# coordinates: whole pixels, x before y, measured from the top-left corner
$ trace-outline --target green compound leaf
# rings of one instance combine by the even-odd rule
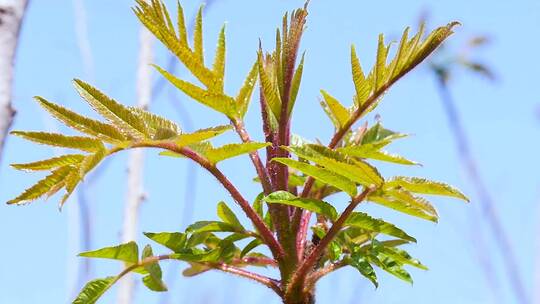
[[[438,222],[438,215],[432,206],[426,201],[420,198],[412,197],[412,195],[405,193],[401,189],[401,191],[384,192],[378,191],[369,195],[368,200],[372,202],[395,210],[406,214],[427,220],[434,222]]]
[[[54,133],[42,132],[20,131],[12,131],[10,134],[21,137],[30,141],[51,146],[80,150],[88,152],[94,152],[104,148],[103,144],[100,140],[88,137],[76,136],[68,136],[60,134]]]
[[[224,222],[232,225],[236,227],[240,230],[245,230],[241,223],[237,217],[229,207],[228,207],[223,201],[218,203],[217,210],[218,217]]]
[[[378,282],[376,274],[373,268],[365,257],[357,253],[353,254],[352,254],[349,260],[349,264],[355,268],[365,277],[371,281],[376,288],[378,287]]]
[[[376,168],[365,162],[360,160],[351,159],[342,154],[321,145],[311,144],[306,144],[302,146],[296,146],[286,147],[286,149],[303,158],[314,162],[328,170],[345,177],[354,182],[367,186],[375,185],[376,186],[380,186],[383,184],[384,180]]]
[[[320,90],[324,100],[321,101],[321,105],[333,123],[336,128],[338,129],[344,126],[351,118],[351,114],[347,108],[342,105],[339,101],[324,90]]]
[[[469,200],[464,194],[454,187],[444,183],[435,181],[428,180],[424,178],[410,177],[404,177],[400,176],[394,178],[387,182],[385,186],[386,189],[398,188],[400,187],[405,189],[411,192],[423,194],[447,196],[457,198],[469,202]]]
[[[165,284],[162,280],[162,271],[160,266],[157,261],[153,263],[146,263],[143,268],[150,274],[144,276],[142,280],[144,285],[152,291],[161,292],[167,291],[167,288]],[[143,250],[141,260],[152,257],[154,256],[152,249],[150,245],[146,245]]]
[[[145,232],[144,235],[155,242],[164,246],[172,250],[173,252],[178,253],[185,249],[187,238],[186,233],[174,232],[165,232],[155,233]]]
[[[347,193],[353,198],[357,193],[357,188],[354,182],[347,178],[332,171],[306,163],[287,158],[273,158],[272,160],[286,165],[291,168],[295,169],[320,181],[335,187]]]
[[[229,144],[216,148],[212,148],[207,150],[203,153],[208,159],[210,161],[215,164],[221,161],[241,155],[253,152],[262,148],[266,147],[271,144],[267,143],[249,142],[247,143]]]
[[[91,105],[93,109],[121,130],[124,134],[137,139],[143,139],[147,138],[149,134],[144,120],[127,107],[117,102],[90,85],[78,79],[74,79],[74,84],[81,97],[87,101]]]
[[[258,75],[259,71],[258,70],[258,66],[257,61],[252,67],[245,80],[235,99],[237,104],[239,118],[243,118],[248,110],[249,103],[251,99],[254,87],[257,82]]]
[[[96,303],[99,299],[118,279],[118,277],[111,276],[106,278],[92,280],[85,285],[77,297],[71,304],[92,304]]]
[[[385,151],[381,150],[376,146],[371,144],[365,144],[367,145],[355,146],[349,146],[337,149],[337,151],[349,156],[351,156],[366,159],[371,159],[388,162],[405,165],[418,165],[418,163],[407,159],[399,155],[389,153]]]
[[[392,236],[412,242],[416,242],[416,239],[409,235],[405,232],[394,225],[385,221],[381,219],[376,219],[372,217],[365,213],[359,212],[353,212],[346,221],[345,224],[347,226],[352,226],[374,232],[386,234]]]
[[[43,160],[34,162],[21,164],[11,164],[12,167],[19,170],[32,171],[39,171],[56,169],[57,168],[71,165],[75,165],[82,162],[84,160],[85,156],[81,154],[70,154]]]
[[[89,251],[81,253],[77,256],[92,258],[101,258],[118,260],[133,264],[135,264],[139,262],[138,255],[138,246],[134,241],[123,244],[117,246],[107,247],[93,251]]]
[[[334,221],[336,220],[338,215],[336,210],[333,206],[326,202],[319,200],[307,198],[301,198],[294,195],[288,192],[284,191],[277,191],[270,194],[263,199],[265,201],[268,203],[275,203],[287,205],[296,207],[300,208],[319,214],[323,215],[328,218]]]
[[[227,131],[231,130],[231,126],[227,125],[219,126],[208,128],[198,130],[192,133],[186,133],[178,135],[174,140],[177,145],[182,147],[183,146],[188,146],[197,143],[202,142],[215,137],[222,134]]]
[[[41,106],[57,119],[66,125],[76,130],[98,138],[107,142],[113,143],[122,142],[128,139],[114,126],[82,116],[66,108],[48,101],[42,97],[36,96],[35,98]]]
[[[244,247],[240,254],[240,258],[242,258],[244,257],[250,252],[257,247],[263,244],[265,244],[259,239],[254,239]]]
[[[138,107],[129,107],[129,109],[141,118],[146,124],[148,128],[150,137],[155,140],[168,139],[175,136],[179,135],[181,132],[181,128],[174,122],[170,120],[158,115],[142,109]]]
[[[244,231],[243,229],[239,229],[239,227],[230,224],[225,222],[213,221],[198,221],[191,225],[186,229],[186,232],[191,233],[215,232],[234,232],[243,233]]]
[[[30,202],[35,200],[45,195],[51,195],[59,191],[63,184],[66,178],[72,171],[73,167],[68,166],[64,167],[61,167],[52,171],[52,173],[29,188],[17,197],[7,202],[7,204],[22,204]]]

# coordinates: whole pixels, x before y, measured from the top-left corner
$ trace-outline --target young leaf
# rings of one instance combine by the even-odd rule
[[[177,232],[170,233],[166,232],[156,233],[145,232],[144,235],[150,239],[168,248],[177,253],[181,252],[185,247],[187,238],[186,234]]]
[[[162,75],[176,87],[193,99],[208,107],[212,108],[214,110],[224,114],[231,118],[235,117],[236,108],[234,99],[219,92],[208,91],[186,81],[180,79],[163,69],[157,66],[154,66]]]
[[[350,120],[351,116],[350,112],[335,98],[325,91],[321,89],[321,93],[324,99],[320,102],[323,108],[334,124],[336,128],[342,127]]]
[[[326,169],[341,175],[357,183],[367,186],[375,185],[380,186],[383,184],[384,180],[376,168],[363,161],[348,158],[344,155],[321,145],[309,144],[298,147],[294,146],[285,148],[303,158],[314,162]]]
[[[197,263],[190,263],[190,267],[186,269],[182,272],[182,275],[186,277],[192,277],[205,272],[211,269],[210,267],[203,264]]]
[[[217,77],[218,81],[215,86],[214,90],[218,92],[223,92],[224,79],[225,67],[226,47],[225,28],[225,24],[221,30],[219,35],[217,47],[213,66],[213,70]]]
[[[356,91],[357,100],[361,101],[365,100],[368,96],[370,92],[370,87],[369,82],[366,82],[365,76],[363,71],[354,45],[351,45],[351,58],[352,76]]]
[[[288,107],[288,111],[289,115],[291,113],[297,98],[301,82],[303,71],[304,65],[305,51],[302,55],[300,62],[294,74],[292,81]]]
[[[146,124],[151,138],[155,140],[166,139],[173,137],[181,133],[180,127],[174,122],[165,118],[155,114],[147,111],[138,107],[129,107],[129,109],[141,118]]]
[[[154,263],[144,264],[144,268],[149,274],[145,276],[142,280],[145,286],[147,286],[150,290],[158,292],[162,292],[167,291],[167,287],[162,280],[162,271],[160,266],[157,261]],[[153,252],[150,245],[146,245],[143,250],[141,260],[148,258],[153,256]]]
[[[380,33],[378,43],[376,63],[374,68],[375,82],[375,90],[380,89],[385,82],[387,74],[386,68],[386,64],[388,52],[388,48],[384,42],[384,35]]]
[[[249,143],[229,144],[222,146],[218,148],[213,148],[208,150],[203,154],[214,164],[227,159],[244,154],[253,152],[257,150],[268,146],[270,144],[268,143],[247,142]]]
[[[245,229],[231,209],[222,201],[218,203],[217,210],[218,217],[224,222],[236,227],[240,230],[245,230]]]
[[[165,13],[158,13],[161,11],[165,12],[167,11],[164,5],[161,1],[154,1],[150,4],[142,0],[137,0],[138,7],[134,9],[136,15],[149,31],[153,33],[157,39],[161,41],[185,66],[193,75],[207,87],[211,87],[215,80],[215,76],[213,72],[204,66],[204,64],[196,52],[192,52],[187,43],[187,33],[184,20],[183,10],[178,2],[178,12],[179,38],[177,37],[174,29],[167,19]]]
[[[195,22],[194,33],[193,40],[194,40],[193,44],[194,54],[199,62],[204,65],[203,41],[203,32],[202,25],[203,21],[202,14],[203,10],[203,6],[201,6],[198,11]]]
[[[281,99],[278,87],[275,83],[272,74],[268,73],[265,67],[262,51],[259,51],[258,56],[258,67],[260,83],[261,89],[263,93],[266,102],[271,111],[275,118],[280,118]],[[268,70],[270,70],[272,66],[268,66]]]
[[[389,256],[380,253],[376,255],[369,255],[370,262],[376,265],[385,271],[402,280],[409,283],[413,283],[412,279],[409,273],[402,267],[403,265]]]
[[[408,200],[404,200],[382,193],[376,192],[368,196],[368,200],[375,203],[395,210],[406,214],[427,220],[434,222],[438,222],[438,217],[436,213],[434,213],[426,206],[419,205],[417,202],[413,203]]]
[[[107,142],[114,143],[121,142],[127,140],[125,136],[115,127],[111,125],[92,119],[85,117],[56,104],[50,102],[41,97],[37,96],[35,98],[43,108],[60,121],[66,125],[74,129],[92,136],[94,136]]]
[[[107,247],[97,250],[93,251],[89,251],[81,253],[77,256],[92,258],[101,258],[118,260],[133,264],[135,264],[139,262],[138,255],[138,247],[136,243],[132,241],[127,243],[116,246],[111,247]]]
[[[256,61],[253,65],[235,99],[236,100],[239,118],[243,118],[247,111],[254,87],[257,81],[258,73],[258,65]]]
[[[300,171],[307,175],[311,176],[316,179],[324,183],[328,184],[337,188],[347,193],[352,197],[357,194],[357,190],[356,185],[352,181],[347,178],[332,171],[306,163],[298,161],[288,158],[273,158],[272,160],[283,164],[289,167]]]
[[[376,219],[372,217],[365,213],[359,212],[353,212],[346,221],[345,226],[352,226],[379,233],[385,234],[413,242],[416,242],[416,239],[412,237],[394,225],[387,222],[381,219]]]
[[[383,161],[405,165],[417,165],[418,163],[407,159],[399,155],[393,154],[377,149],[374,145],[370,144],[355,146],[350,146],[339,148],[338,147],[337,151],[350,156],[367,159],[371,159]]]
[[[231,126],[228,125],[224,126],[220,126],[198,130],[192,133],[185,133],[177,136],[174,140],[178,146],[188,146],[200,142],[210,139],[219,135],[231,129]]]
[[[85,156],[81,154],[69,154],[67,155],[63,155],[58,157],[54,157],[49,159],[29,163],[19,164],[11,164],[12,167],[19,170],[35,171],[50,170],[70,165],[75,165],[83,161]]]
[[[51,146],[74,149],[90,152],[94,152],[104,148],[103,143],[96,139],[88,137],[74,136],[68,136],[60,134],[44,132],[13,131],[10,134],[21,137],[34,142]]]
[[[424,270],[428,270],[428,268],[419,261],[411,257],[407,251],[399,249],[399,248],[383,246],[384,245],[380,245],[376,250],[379,252],[383,253],[398,262],[404,265],[408,265]]]
[[[7,202],[7,204],[21,204],[33,201],[53,191],[55,192],[59,190],[57,186],[58,184],[62,184],[65,179],[70,173],[74,168],[66,165],[65,167],[61,167],[55,170],[49,175],[35,184],[35,185],[29,188],[17,197]]]
[[[77,297],[72,303],[75,304],[94,304],[119,278],[112,276],[105,278],[92,280],[85,285]]]
[[[300,208],[323,215],[333,221],[336,220],[338,215],[336,210],[333,206],[326,202],[319,200],[307,198],[303,198],[297,197],[289,192],[283,191],[277,191],[270,194],[263,199],[265,201],[268,203],[275,203],[287,205],[296,207]]]
[[[427,180],[428,179],[413,177],[406,177],[398,176],[400,177],[395,177],[391,180],[385,185],[385,189],[389,189],[401,187],[411,192],[425,194],[436,195],[440,195],[458,198],[463,200],[469,203],[469,199],[462,193],[457,189],[447,184],[439,182]]]
[[[228,223],[216,221],[199,221],[187,227],[186,232],[191,233],[215,232],[234,232],[243,233],[245,229],[240,229],[239,227],[232,225]]]
[[[378,286],[378,282],[376,274],[373,268],[370,264],[365,257],[357,253],[353,253],[355,254],[352,254],[349,260],[349,264],[358,270],[361,274],[372,282],[377,289]]]
[[[242,258],[244,257],[255,248],[264,243],[259,239],[254,239],[244,247],[240,254],[240,258]]]
[[[123,131],[127,135],[139,139],[147,138],[148,132],[146,125],[143,119],[121,104],[110,98],[92,86],[78,79],[74,79],[74,84],[81,97],[87,101],[94,109],[97,112]]]

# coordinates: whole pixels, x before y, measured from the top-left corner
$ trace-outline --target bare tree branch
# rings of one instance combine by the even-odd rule
[[[136,149],[130,152],[128,167],[128,181],[125,207],[124,212],[124,220],[122,234],[122,242],[127,242],[136,240],[140,205],[144,199],[143,180],[144,153],[142,149]],[[142,26],[140,31],[139,54],[136,87],[137,103],[138,107],[145,109],[148,107],[152,96],[151,65],[153,60],[152,41],[152,34]],[[118,299],[118,304],[128,304],[132,302],[134,291],[134,279],[132,275],[127,275],[120,284]]]
[[[470,148],[470,144],[462,124],[450,91],[447,85],[445,78],[440,75],[437,77],[438,85],[438,90],[452,131],[456,142],[458,153],[469,179],[477,193],[483,214],[487,221],[498,246],[506,268],[506,274],[511,283],[512,289],[519,303],[526,304],[531,302],[523,284],[518,263],[514,253],[513,246],[495,208],[495,204],[491,195],[487,188],[483,179],[480,174]]]
[[[0,0],[0,162],[7,134],[12,123],[15,112],[11,104],[12,94],[12,87],[14,70],[13,66],[19,38],[19,34],[22,22],[27,5],[27,0]]]

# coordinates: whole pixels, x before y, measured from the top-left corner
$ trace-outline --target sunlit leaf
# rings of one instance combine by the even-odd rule
[[[136,243],[132,241],[127,243],[116,246],[111,247],[107,247],[93,251],[89,251],[81,253],[77,256],[92,258],[101,258],[118,260],[134,264],[138,263],[139,259],[138,258],[138,247]]]
[[[466,196],[457,189],[447,184],[440,182],[428,180],[424,178],[410,177],[399,177],[395,177],[386,183],[385,188],[388,189],[397,188],[401,187],[411,192],[424,194],[448,196],[458,198],[468,202],[469,200]]]
[[[105,278],[92,280],[85,285],[77,297],[72,303],[75,304],[94,304],[119,278],[112,276]]]
[[[158,292],[162,292],[167,291],[167,287],[162,280],[162,271],[160,266],[157,261],[153,263],[146,263],[143,268],[150,274],[144,276],[142,280],[145,286],[147,286],[150,290]],[[146,245],[143,250],[141,260],[148,258],[153,257],[153,253],[152,249],[150,245]]]
[[[172,233],[167,232],[155,233],[145,232],[144,235],[150,239],[168,248],[177,253],[184,249],[186,244],[187,239],[186,234],[178,232],[170,232]]]
[[[12,167],[19,170],[35,171],[50,170],[70,165],[74,165],[80,163],[86,157],[81,154],[70,154],[43,160],[34,162],[21,164],[11,164]]]
[[[17,136],[21,137],[30,141],[51,146],[74,149],[90,152],[94,152],[101,149],[104,147],[102,142],[96,139],[88,137],[76,136],[68,136],[60,134],[55,133],[41,132],[19,131],[12,131],[11,134]]]
[[[73,168],[69,166],[61,167],[51,172],[52,173],[29,188],[17,197],[7,202],[7,204],[21,204],[33,201],[47,194],[52,190],[58,191],[59,189],[54,187],[60,183],[61,184],[65,178],[69,175]]]
[[[265,201],[268,203],[277,203],[300,208],[316,213],[323,215],[332,220],[336,220],[338,215],[336,210],[333,206],[326,202],[319,200],[308,198],[304,198],[298,197],[288,192],[284,191],[277,191],[270,194],[263,199]]]
[[[91,105],[93,109],[117,127],[127,135],[136,138],[146,138],[148,135],[148,131],[144,120],[131,111],[125,106],[108,97],[100,91],[88,84],[78,79],[74,79],[74,84],[81,97],[87,101]]]
[[[236,216],[230,208],[229,208],[223,201],[218,203],[217,210],[218,217],[224,222],[236,227],[240,230],[245,230],[244,228]]]
[[[357,192],[357,188],[355,184],[349,179],[334,172],[320,167],[315,166],[288,158],[273,158],[272,160],[286,165],[290,167],[300,171],[307,175],[311,176],[316,179],[322,182],[333,186],[347,193],[351,196],[355,196]]]
[[[353,212],[346,221],[345,225],[352,226],[375,232],[381,233],[396,237],[413,242],[416,242],[416,239],[412,237],[402,230],[398,228],[394,225],[383,220],[374,218],[365,213],[359,212]]]
[[[57,119],[68,126],[86,134],[97,137],[105,141],[115,143],[125,141],[126,137],[114,126],[92,119],[85,117],[59,105],[50,102],[41,97],[37,96],[35,98],[41,106]]]

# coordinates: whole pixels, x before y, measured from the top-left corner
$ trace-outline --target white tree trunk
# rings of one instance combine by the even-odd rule
[[[143,174],[144,158],[143,149],[135,149],[130,152],[128,166],[127,192],[124,213],[124,219],[122,235],[122,243],[136,240],[137,234],[139,211],[140,205],[144,199]],[[140,35],[140,46],[136,84],[137,104],[141,108],[146,109],[150,103],[152,86],[151,77],[151,69],[150,64],[153,60],[152,43],[152,34],[144,28],[141,28]],[[134,291],[135,283],[134,279],[132,275],[128,275],[120,282],[118,304],[128,304],[132,303]]]
[[[18,39],[20,26],[23,18],[27,2],[26,0],[0,0],[0,161],[6,138],[9,129],[12,123],[15,112],[11,104],[13,75],[13,66]]]

